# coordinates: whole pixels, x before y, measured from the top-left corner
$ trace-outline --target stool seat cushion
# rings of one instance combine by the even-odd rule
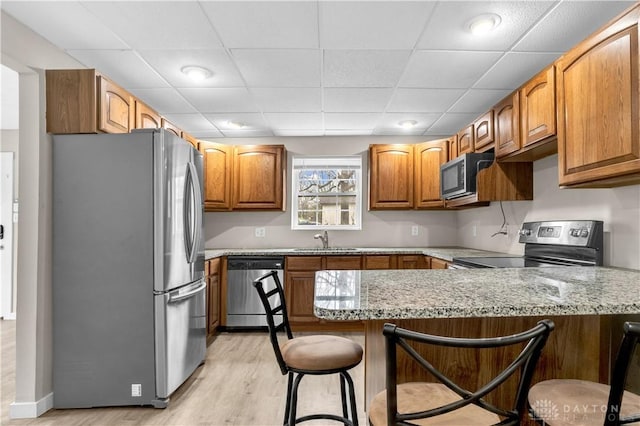
[[[449,389],[445,385],[438,383],[411,382],[397,385],[398,412],[402,414],[423,411],[441,406],[461,399],[459,395]],[[429,418],[412,420],[409,421],[418,425],[458,426],[463,425],[493,425],[500,422],[500,417],[493,413],[471,404],[449,413]],[[369,409],[369,419],[372,426],[382,426],[387,424],[387,406],[386,389],[376,395],[372,400]]]
[[[280,346],[283,358],[288,367],[296,370],[313,371],[321,372],[322,371],[348,368],[357,365],[362,360],[363,350],[362,346],[355,342],[343,337],[330,335],[312,335],[297,337],[289,340]]]
[[[545,421],[548,426],[565,425],[575,425],[588,426],[593,425],[602,426],[606,412],[610,387],[606,385],[589,381],[569,379],[552,379],[537,383],[530,390],[528,396],[529,405],[534,411],[537,417]],[[640,413],[640,396],[627,391],[623,395],[621,411],[622,417]],[[632,424],[640,424],[639,421]]]

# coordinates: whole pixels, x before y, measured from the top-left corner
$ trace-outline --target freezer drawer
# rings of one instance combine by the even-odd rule
[[[205,306],[206,288],[206,282],[202,280],[176,290],[155,296],[156,322],[156,391],[158,400],[154,405],[161,406],[176,389],[183,383],[204,360],[206,349],[206,310]]]

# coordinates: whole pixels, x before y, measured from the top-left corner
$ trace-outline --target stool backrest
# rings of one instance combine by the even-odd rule
[[[623,424],[640,421],[640,413],[637,413],[630,417],[620,418],[620,410],[627,377],[634,352],[640,340],[640,322],[625,322],[623,326],[624,336],[621,343],[614,367],[607,407],[607,412],[605,418],[604,426],[616,426]]]
[[[401,328],[391,324],[385,324],[383,331],[386,341],[387,421],[389,425],[406,424],[411,420],[432,417],[454,411],[470,404],[474,404],[505,418],[501,424],[518,424],[525,414],[527,394],[535,367],[549,334],[554,328],[554,323],[549,320],[543,320],[531,329],[514,335],[489,338],[460,338],[440,336],[421,333]],[[525,346],[511,363],[496,376],[473,392],[462,388],[429,362],[409,343],[447,347],[476,349],[489,348],[497,348],[515,345]],[[397,408],[397,347],[399,347],[440,382],[459,395],[461,399],[445,405],[421,412],[399,414]],[[514,406],[510,408],[500,408],[482,399],[520,370],[519,386],[514,399]]]
[[[293,337],[289,323],[284,291],[276,270],[268,272],[254,281],[253,284],[256,289],[265,310],[268,329],[271,341],[277,361],[283,375],[287,374],[288,370],[286,364],[283,359],[277,335],[278,331],[284,331],[288,339],[292,339]],[[264,284],[270,280],[274,282],[275,287],[269,291],[265,291]],[[276,324],[276,314],[280,314],[282,319],[280,323]]]

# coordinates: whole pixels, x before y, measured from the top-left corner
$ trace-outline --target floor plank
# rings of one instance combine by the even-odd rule
[[[220,333],[212,344],[208,347],[206,361],[172,396],[167,409],[156,409],[148,407],[121,407],[67,410],[51,410],[37,419],[9,419],[9,404],[15,400],[15,321],[2,321],[0,323],[1,353],[1,389],[0,424],[5,425],[164,425],[207,426],[225,425],[258,426],[281,425],[284,412],[284,398],[286,391],[286,377],[281,375],[266,333],[258,332]],[[337,376],[325,377],[306,376],[301,383],[299,391],[299,414],[318,412],[340,413],[339,381]],[[351,372],[356,388],[360,425],[367,425],[364,410],[364,369],[362,363]],[[364,346],[363,333],[339,333],[356,341]],[[335,425],[340,423],[319,420],[305,423],[312,425]]]

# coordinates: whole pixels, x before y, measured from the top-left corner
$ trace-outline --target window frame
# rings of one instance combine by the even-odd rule
[[[326,156],[316,155],[293,155],[291,158],[291,230],[309,230],[313,231],[324,230],[362,230],[363,176],[363,159],[361,155]],[[298,170],[315,168],[338,169],[340,165],[354,169],[356,182],[355,195],[356,199],[353,225],[302,225],[298,224],[299,175]]]

